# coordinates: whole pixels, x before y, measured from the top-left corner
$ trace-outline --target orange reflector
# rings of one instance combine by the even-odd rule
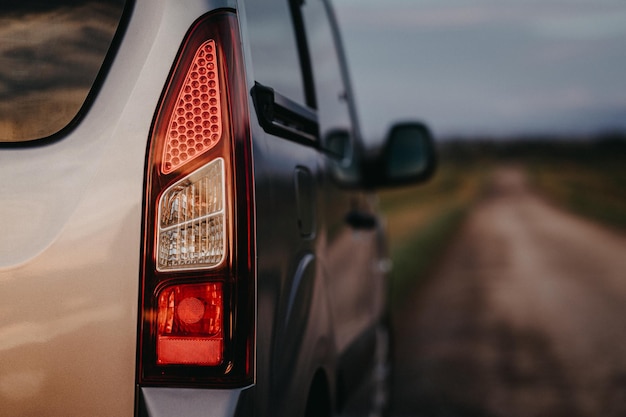
[[[219,142],[222,132],[222,122],[216,48],[214,40],[208,40],[199,47],[196,52],[177,99],[171,116],[166,136],[161,170],[165,174],[172,172],[177,168],[211,149]]]
[[[223,297],[221,283],[205,283],[203,284],[186,284],[167,287],[159,293],[158,304],[157,363],[162,364],[178,364],[219,365],[223,359],[223,345],[224,339],[222,323]]]

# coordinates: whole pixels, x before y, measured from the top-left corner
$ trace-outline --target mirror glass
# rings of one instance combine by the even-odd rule
[[[419,123],[407,123],[395,125],[391,130],[387,145],[387,157],[386,174],[388,179],[392,181],[407,181],[418,180],[423,176],[429,174],[433,167],[434,163],[434,152],[432,140],[430,133],[426,127]]]

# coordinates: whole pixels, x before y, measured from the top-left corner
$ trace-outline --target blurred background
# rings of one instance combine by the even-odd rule
[[[440,169],[426,185],[383,192],[381,200],[391,238],[390,248],[394,264],[392,288],[396,365],[392,400],[394,416],[626,416],[626,3],[622,0],[472,0],[334,0],[352,75],[364,136],[372,145],[384,137],[392,121],[421,120],[431,127],[437,142]]]

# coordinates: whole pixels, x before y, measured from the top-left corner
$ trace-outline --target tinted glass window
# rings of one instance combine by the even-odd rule
[[[340,131],[351,132],[352,123],[348,99],[348,94],[343,76],[341,63],[336,47],[334,35],[328,11],[330,11],[322,0],[308,0],[302,8],[312,66],[318,110],[318,117],[322,138],[332,131]]]
[[[290,8],[287,0],[257,1],[246,2],[246,11],[253,64],[255,81],[272,88],[286,97],[301,103],[305,103],[302,73]]]
[[[64,128],[77,114],[84,102],[100,69],[122,15],[124,0],[87,1],[89,0],[19,0],[0,2],[0,141],[7,142],[27,141],[49,136]]]

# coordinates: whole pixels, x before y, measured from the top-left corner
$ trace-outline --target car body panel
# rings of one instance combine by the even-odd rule
[[[0,416],[134,415],[137,407],[148,416],[199,415],[229,416],[255,409],[258,416],[303,415],[311,382],[320,370],[326,375],[332,401],[358,378],[366,387],[371,377],[368,365],[346,361],[346,352],[366,353],[375,350],[374,329],[384,313],[384,275],[378,267],[382,256],[380,223],[373,228],[360,230],[345,222],[348,212],[358,210],[376,216],[375,200],[365,192],[340,187],[333,176],[334,160],[317,146],[298,143],[264,132],[256,116],[252,97],[248,97],[254,162],[257,258],[255,386],[224,390],[136,387],[135,374],[140,261],[146,149],[153,119],[166,80],[187,30],[199,16],[220,7],[239,11],[248,92],[255,82],[245,3],[232,0],[136,0],[121,45],[99,93],[76,127],[64,137],[46,144],[0,149],[0,295]],[[334,114],[359,136],[353,109],[347,109],[340,115]]]
[[[78,126],[62,139],[43,146],[12,147],[0,150],[0,228],[3,234],[0,244],[0,293],[3,297],[0,320],[0,416],[34,415],[59,416],[78,415],[133,415],[134,402],[138,285],[143,185],[146,145],[155,107],[181,41],[191,23],[209,7],[233,6],[233,2],[186,1],[183,8],[178,1],[151,1],[137,0],[124,39],[98,96]]]

